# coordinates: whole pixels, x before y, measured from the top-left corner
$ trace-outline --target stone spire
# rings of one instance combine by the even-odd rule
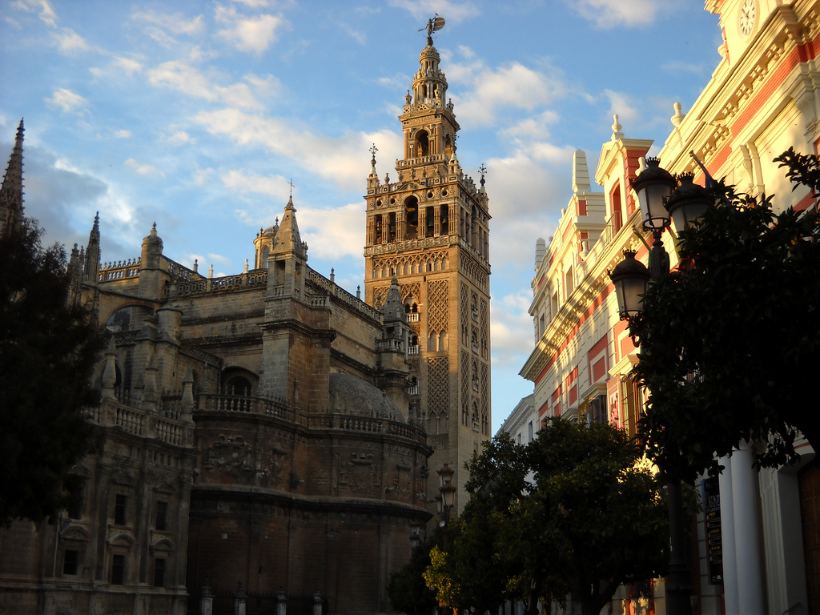
[[[14,144],[0,190],[0,236],[17,228],[23,218],[23,151],[24,123],[21,118],[18,127]]]
[[[286,205],[282,219],[279,226],[273,246],[273,253],[279,254],[285,252],[292,252],[299,256],[303,259],[307,260],[307,244],[302,242],[296,218],[296,209],[291,195]]]
[[[590,191],[590,180],[588,166],[585,151],[578,149],[573,153],[572,184],[573,194],[582,194]]]
[[[385,323],[398,321],[405,322],[406,318],[405,308],[401,301],[400,291],[397,277],[393,275],[384,305],[382,307],[383,318]]]
[[[99,212],[96,212],[93,224],[89,236],[89,240],[85,252],[85,259],[83,279],[94,284],[97,280],[100,260],[100,242],[99,219]]]

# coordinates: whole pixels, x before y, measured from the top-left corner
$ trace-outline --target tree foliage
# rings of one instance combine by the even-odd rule
[[[423,543],[413,549],[410,561],[402,568],[391,575],[388,587],[388,595],[394,609],[409,615],[428,615],[437,604],[437,600],[434,592],[428,588],[422,575],[431,562],[430,552],[433,543]]]
[[[81,415],[81,406],[93,400],[89,382],[100,341],[84,309],[67,306],[68,277],[64,251],[57,245],[44,250],[40,241],[41,230],[27,219],[15,230],[0,237],[0,446],[3,462],[0,466],[0,524],[19,517],[38,520],[53,513],[66,503],[67,491],[73,487],[68,471],[88,450],[92,440],[92,428]]]
[[[536,613],[538,602],[563,601],[567,593],[580,604],[584,613],[598,613],[621,583],[656,577],[664,564],[667,535],[666,511],[656,479],[648,467],[640,464],[640,450],[624,433],[605,424],[588,427],[555,418],[527,447],[515,444],[506,434],[493,438],[468,466],[471,475],[467,487],[472,496],[459,520],[458,531],[439,571],[447,574],[457,602],[453,606],[474,606],[481,610],[493,608],[506,598],[524,599],[530,613]]]
[[[816,205],[800,213],[791,208],[775,214],[770,197],[753,198],[719,182],[713,188],[715,202],[698,225],[679,234],[678,250],[682,265],[666,277],[651,284],[645,296],[643,314],[630,322],[630,332],[639,338],[641,359],[634,371],[650,394],[639,432],[648,454],[668,477],[689,480],[703,470],[718,471],[717,456],[727,455],[744,440],[764,443],[756,458],[759,464],[773,467],[796,458],[794,446],[797,428],[815,445],[820,444],[817,414],[811,401],[816,392],[810,371],[820,364],[820,220]],[[798,155],[791,150],[776,160],[789,167],[789,177],[820,189],[817,157]]]

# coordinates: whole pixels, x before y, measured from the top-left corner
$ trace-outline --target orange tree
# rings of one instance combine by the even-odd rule
[[[756,458],[759,465],[776,466],[797,458],[794,445],[798,429],[816,446],[820,443],[818,416],[811,401],[817,393],[811,373],[820,363],[820,217],[816,203],[801,212],[790,208],[776,214],[769,197],[754,198],[737,192],[719,181],[712,188],[716,205],[708,209],[698,224],[680,233],[678,247],[681,267],[649,285],[641,314],[630,321],[630,333],[640,339],[640,360],[634,371],[650,393],[638,434],[648,453],[668,479],[692,480],[702,470],[719,471],[717,456],[727,455],[743,440],[762,443]],[[801,155],[790,150],[775,160],[788,168],[787,177],[820,193],[820,173],[817,157]]]

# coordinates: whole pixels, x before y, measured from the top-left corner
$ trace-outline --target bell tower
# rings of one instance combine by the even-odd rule
[[[420,53],[419,64],[400,116],[404,140],[403,158],[396,161],[394,181],[387,175],[381,181],[376,172],[375,147],[371,149],[371,172],[368,178],[366,200],[365,290],[367,302],[381,308],[395,275],[411,332],[408,354],[417,364],[418,382],[411,385],[410,418],[425,428],[433,453],[428,464],[431,476],[446,464],[456,472],[452,482],[457,486],[455,508],[460,513],[466,502],[464,465],[491,433],[490,385],[488,197],[484,188],[483,170],[479,186],[463,173],[457,157],[456,139],[459,128],[452,102],[446,99],[447,80],[440,67],[440,55],[433,45],[431,33],[436,29],[432,19],[428,29],[427,44]],[[438,481],[430,480],[428,498],[431,502],[440,495]]]

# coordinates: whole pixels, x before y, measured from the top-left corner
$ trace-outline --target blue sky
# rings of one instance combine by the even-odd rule
[[[529,307],[536,237],[549,237],[570,194],[571,156],[576,147],[586,150],[593,170],[602,142],[609,138],[612,113],[619,113],[625,135],[664,142],[675,100],[687,111],[718,63],[719,25],[700,0],[510,0],[506,1],[400,0],[381,2],[242,0],[151,2],[106,1],[10,0],[0,3],[0,135],[4,161],[20,117],[26,120],[26,208],[46,229],[49,240],[85,243],[95,211],[100,210],[104,261],[138,256],[141,240],[155,220],[169,257],[189,265],[198,257],[202,272],[212,264],[217,275],[240,272],[245,258],[252,259],[254,234],[283,211],[292,177],[298,218],[312,267],[327,275],[334,266],[337,282],[352,292],[363,282],[364,194],[372,141],[378,145],[378,175],[392,172],[400,147],[398,113],[425,41],[419,30],[436,11],[447,19],[447,26],[435,36],[461,128],[458,153],[462,167],[471,175],[485,162],[491,215],[493,430],[533,385],[516,375],[533,346]]]

